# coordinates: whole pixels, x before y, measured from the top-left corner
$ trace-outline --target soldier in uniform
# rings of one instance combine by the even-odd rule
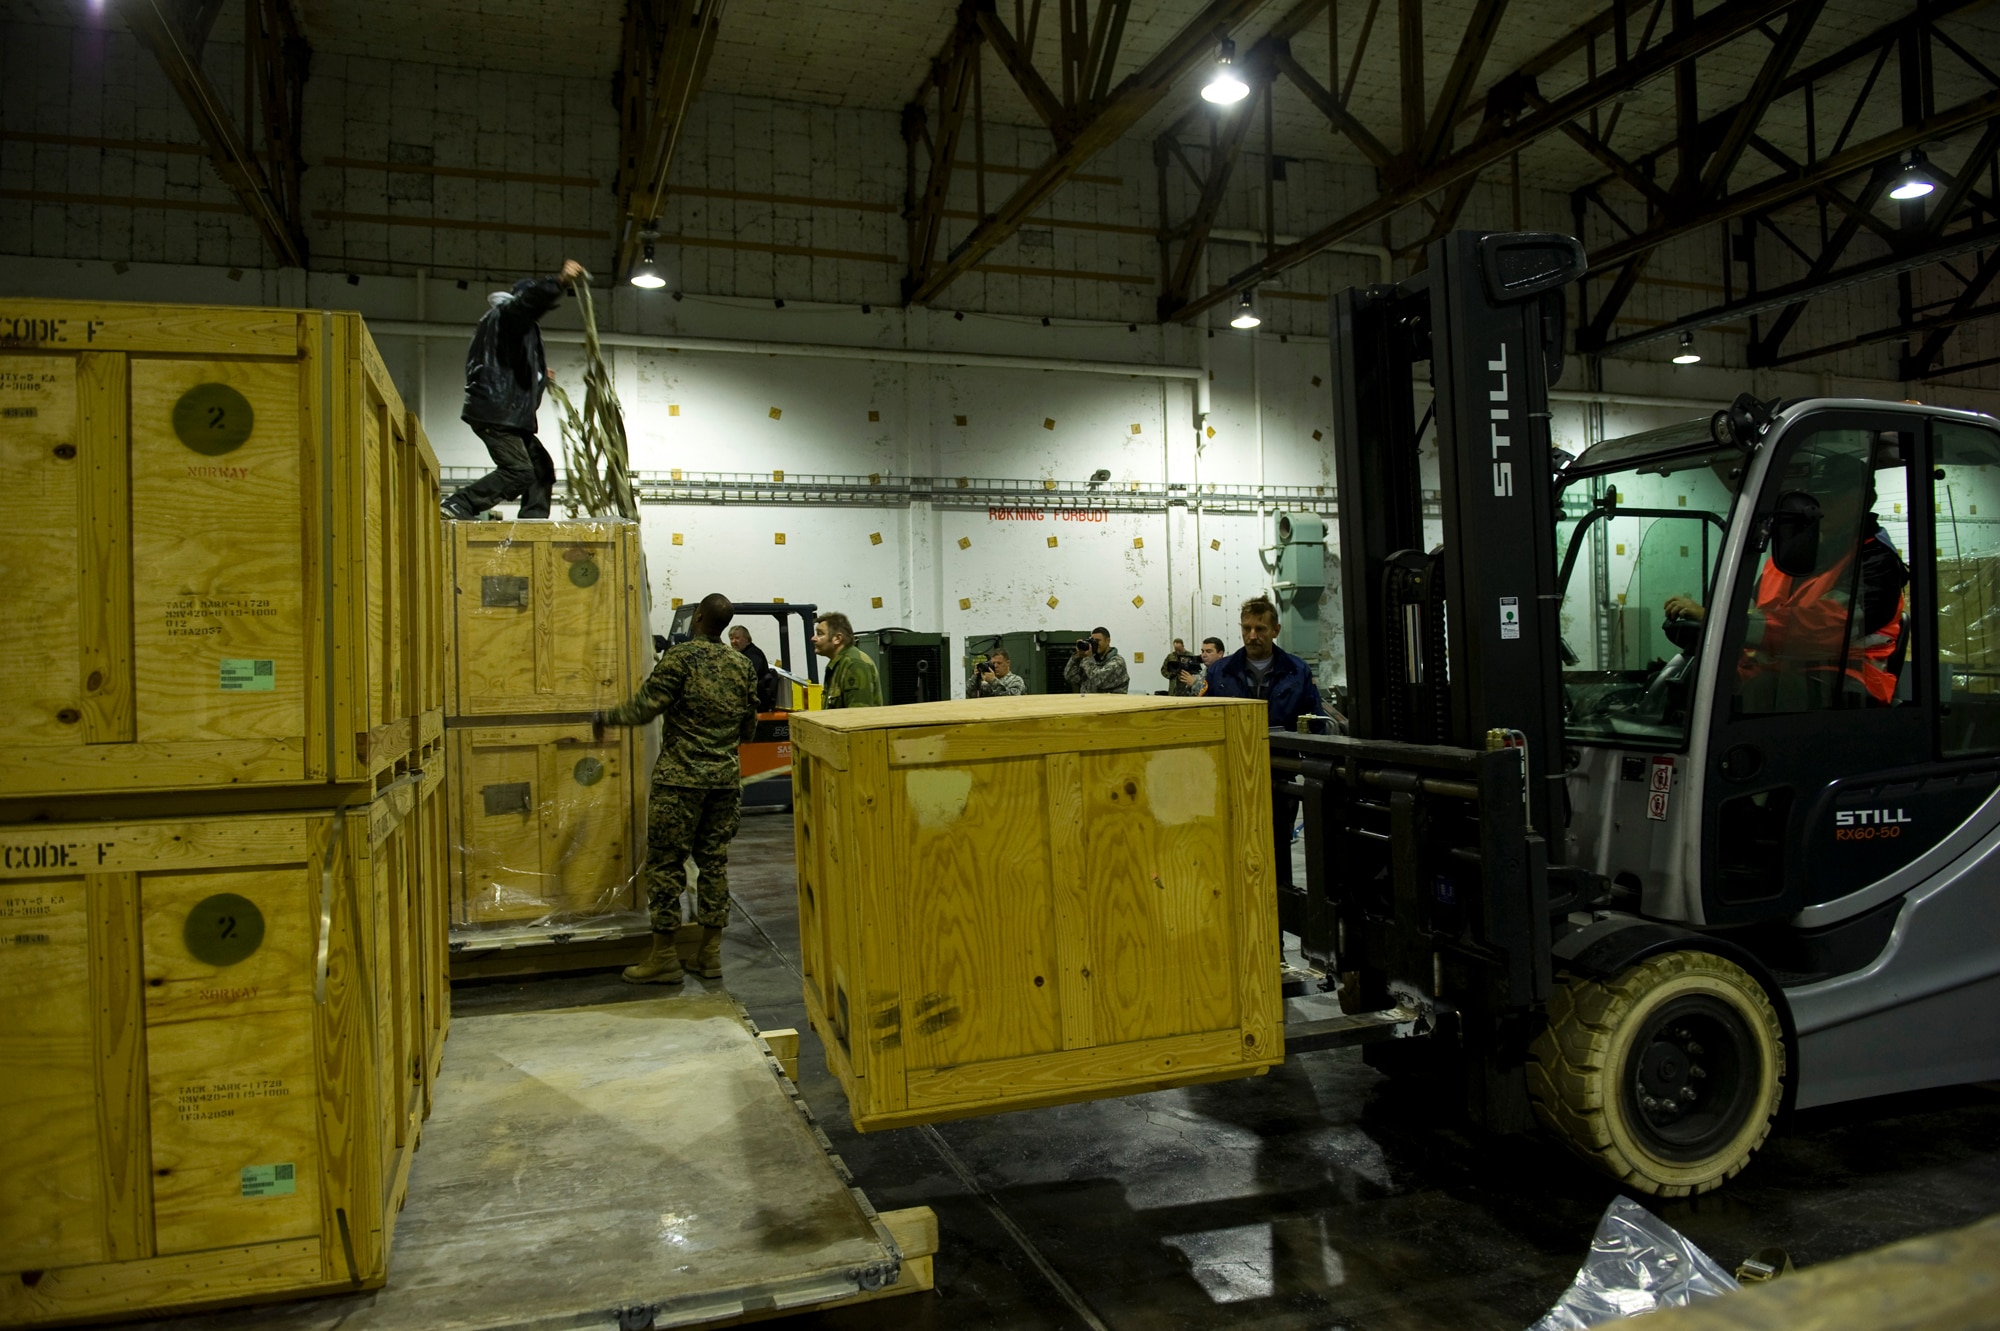
[[[1111,646],[1108,628],[1100,626],[1093,630],[1089,639],[1080,642],[1070,662],[1065,667],[1064,678],[1078,694],[1123,694],[1128,691],[1129,676],[1126,664],[1115,648]]]
[[[1026,694],[1026,682],[1011,670],[1011,661],[1005,648],[996,648],[989,653],[988,659],[976,668],[972,696],[983,697],[1021,696]]]
[[[622,972],[628,983],[680,984],[685,974],[673,941],[682,921],[682,897],[686,889],[686,860],[692,855],[699,871],[697,920],[702,928],[702,945],[691,968],[707,978],[721,977],[721,936],[728,919],[727,849],[738,829],[741,796],[738,745],[755,737],[757,674],[748,657],[718,641],[734,612],[730,600],[718,593],[703,598],[692,621],[693,638],[666,650],[636,697],[594,719],[601,725],[642,725],[664,714],[664,743],[652,778],[646,875],[653,940],[651,955]]]
[[[814,652],[828,660],[827,676],[823,694],[823,708],[832,709],[883,705],[877,664],[856,646],[850,620],[846,615],[836,612],[819,616],[813,631]]]

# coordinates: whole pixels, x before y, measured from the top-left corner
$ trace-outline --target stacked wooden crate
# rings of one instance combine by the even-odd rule
[[[447,742],[452,752],[450,806],[455,973],[493,973],[493,963],[535,969],[546,947],[617,940],[644,929],[642,883],[649,776],[660,727],[593,728],[592,715],[631,698],[652,668],[648,585],[637,523],[611,520],[537,520],[516,522],[466,521],[447,524],[452,564]]]
[[[0,474],[18,513],[0,532],[0,566],[17,610],[0,654],[12,704],[0,714],[0,1101],[0,1324],[28,1324],[191,1308],[379,1284],[448,1021],[442,819],[443,624],[438,466],[357,315],[239,308],[16,301],[0,314]]]
[[[1263,1073],[1282,1059],[1281,973],[1271,833],[1272,794],[1265,705],[1251,701],[1101,695],[1028,697],[793,714],[796,857],[806,1010],[861,1132]]]

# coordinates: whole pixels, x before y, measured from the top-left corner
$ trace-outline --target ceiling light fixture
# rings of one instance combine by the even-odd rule
[[[1233,62],[1235,48],[1232,40],[1223,38],[1215,70],[1207,84],[1202,88],[1201,95],[1206,101],[1219,105],[1231,105],[1244,99],[1249,93],[1249,87],[1234,73]]]
[[[1672,357],[1672,363],[1678,365],[1690,365],[1700,363],[1702,357],[1694,350],[1691,331],[1681,335],[1680,349],[1677,354]]]
[[[1232,327],[1245,330],[1253,329],[1259,326],[1261,321],[1255,310],[1252,293],[1247,290],[1241,294],[1237,312],[1230,322]]]
[[[1891,198],[1901,201],[1908,201],[1922,198],[1932,193],[1937,186],[1928,174],[1924,157],[1920,150],[1912,150],[1904,155],[1903,168],[1889,194]]]
[[[641,232],[641,238],[644,243],[642,260],[635,268],[630,278],[631,284],[642,289],[653,290],[666,286],[666,282],[655,259],[654,244],[658,234],[656,230],[648,229]]]

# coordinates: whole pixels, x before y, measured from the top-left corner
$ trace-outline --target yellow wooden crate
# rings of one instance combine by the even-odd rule
[[[1262,1073],[1283,1058],[1266,711],[1261,703],[1145,697],[1050,696],[793,714],[792,721],[799,904],[807,1013],[847,1094],[854,1126],[865,1131]]]
[[[453,563],[452,629],[448,713],[452,718],[577,714],[608,708],[626,700],[643,680],[652,660],[646,576],[637,523],[613,520],[533,520],[516,522],[461,521],[449,524]]]
[[[407,753],[423,702],[407,662],[412,620],[437,616],[438,578],[419,579],[403,546],[436,533],[435,508],[415,512],[425,465],[398,394],[358,315],[282,310],[24,300],[8,305],[0,358],[0,477],[17,515],[0,530],[0,579],[8,586],[13,625],[0,654],[13,705],[0,715],[0,797],[356,782],[377,778]]]
[[[637,909],[644,903],[642,883],[650,773],[646,755],[648,738],[658,727],[606,728],[599,739],[587,722],[464,724],[448,730],[454,923],[464,925],[559,923]]]
[[[418,793],[413,819],[415,827],[413,846],[419,890],[419,963],[421,971],[424,1112],[427,1117],[433,1088],[440,1071],[450,1022],[449,955],[451,864],[446,767],[441,747],[435,759],[417,773]]]
[[[381,1284],[422,1108],[409,1052],[418,1030],[403,1011],[416,985],[405,931],[426,890],[410,867],[419,779],[403,778],[372,803],[350,810],[0,827],[0,1068],[0,1274],[0,1325],[22,1325],[196,1308]]]
[[[406,562],[402,575],[414,590],[407,615],[408,657],[414,681],[413,710],[419,714],[442,710],[446,702],[446,642],[449,631],[446,570],[449,564],[444,522],[439,518],[439,503],[442,496],[441,472],[437,457],[414,411],[406,421],[412,461],[405,480],[410,489],[403,502],[407,536],[401,551]]]

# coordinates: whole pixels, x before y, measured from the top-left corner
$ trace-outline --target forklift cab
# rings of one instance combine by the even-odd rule
[[[1750,450],[1716,440],[1709,422],[1595,445],[1561,473],[1558,518],[1565,739],[1572,756],[1567,854],[1633,895],[1642,915],[1710,928],[1740,928],[1799,916],[1829,924],[1886,902],[1888,882],[1962,829],[2000,784],[2000,623],[1994,602],[2000,551],[1990,520],[2000,511],[2000,436],[1985,416],[1889,403],[1830,400],[1785,406]],[[1805,951],[1784,970],[1818,974],[1834,963]],[[1893,913],[1872,923],[1885,938]]]

